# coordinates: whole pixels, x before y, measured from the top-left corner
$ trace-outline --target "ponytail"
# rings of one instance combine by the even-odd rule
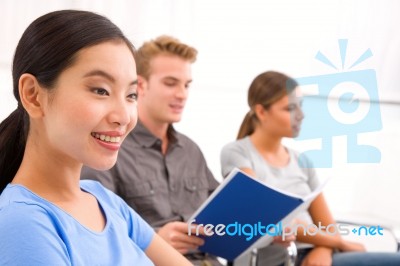
[[[250,110],[246,115],[240,127],[237,137],[237,139],[241,139],[253,133],[255,128],[254,123],[254,119],[256,119],[256,115],[255,115],[254,111]]]
[[[21,105],[16,110],[9,115],[6,119],[1,122],[0,127],[0,195],[4,189],[13,179],[21,164],[26,144],[26,140],[29,124],[28,115]]]

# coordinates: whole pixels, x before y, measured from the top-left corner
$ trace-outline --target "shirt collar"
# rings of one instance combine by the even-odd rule
[[[139,119],[136,126],[134,129],[131,134],[134,139],[143,146],[146,147],[151,147],[157,143],[157,142],[161,143],[161,140],[155,136],[144,126],[140,120]],[[167,130],[167,136],[170,142],[170,145],[178,145],[180,146],[178,135],[172,124],[170,124]]]

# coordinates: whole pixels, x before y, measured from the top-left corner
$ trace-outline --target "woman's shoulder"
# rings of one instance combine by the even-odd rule
[[[7,233],[9,230],[22,232],[26,227],[39,231],[47,227],[50,228],[53,223],[54,217],[52,207],[49,203],[32,193],[28,190],[21,186],[8,186],[2,194],[0,198],[0,226],[2,233]]]
[[[44,265],[44,260],[53,265],[66,265],[68,258],[65,252],[64,256],[58,256],[65,251],[65,245],[61,244],[60,236],[68,233],[63,226],[55,206],[32,193],[26,188],[22,186],[16,185],[11,186],[9,185],[1,196],[2,200],[0,208],[0,254],[6,254],[0,258],[0,265],[7,264],[11,262],[22,266],[24,262],[35,260],[38,264]]]
[[[26,208],[34,206],[38,206],[44,209],[48,202],[42,198],[35,194],[27,188],[21,185],[15,184],[9,184],[3,191],[0,196],[0,210],[4,210],[10,208],[14,208],[14,206],[20,206],[15,210],[19,210],[21,208]]]
[[[228,152],[237,151],[242,151],[248,149],[250,142],[248,137],[246,137],[244,138],[230,142],[224,145],[222,149],[224,151],[230,151]]]

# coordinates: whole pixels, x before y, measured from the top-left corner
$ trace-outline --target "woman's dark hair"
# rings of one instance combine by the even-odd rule
[[[12,69],[13,81],[13,92],[18,104],[17,109],[8,116],[0,125],[0,194],[7,184],[12,181],[22,161],[29,129],[29,117],[21,103],[18,86],[21,74],[28,73],[35,76],[40,85],[49,90],[53,88],[61,72],[75,63],[77,51],[107,41],[118,41],[126,43],[134,56],[135,50],[131,42],[126,38],[118,27],[105,17],[88,11],[68,10],[62,10],[49,13],[40,17],[31,23],[22,36],[17,46],[14,57]]]
[[[252,82],[248,91],[248,103],[250,110],[246,115],[240,127],[238,134],[237,139],[240,139],[252,134],[254,132],[256,123],[257,123],[258,119],[255,113],[254,108],[257,104],[261,104],[266,110],[274,103],[286,95],[290,94],[298,85],[295,80],[282,73],[273,71],[268,71],[258,75]]]

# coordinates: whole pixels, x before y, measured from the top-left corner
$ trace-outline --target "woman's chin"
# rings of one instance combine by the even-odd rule
[[[297,133],[295,132],[291,134],[290,138],[297,138],[299,135],[298,131]]]
[[[292,129],[291,136],[293,138],[294,138],[298,137],[300,133],[300,129]]]
[[[115,160],[107,160],[109,161],[104,160],[100,163],[98,162],[94,162],[88,163],[85,165],[93,169],[100,171],[104,171],[108,170],[114,166],[116,162],[116,158]]]

